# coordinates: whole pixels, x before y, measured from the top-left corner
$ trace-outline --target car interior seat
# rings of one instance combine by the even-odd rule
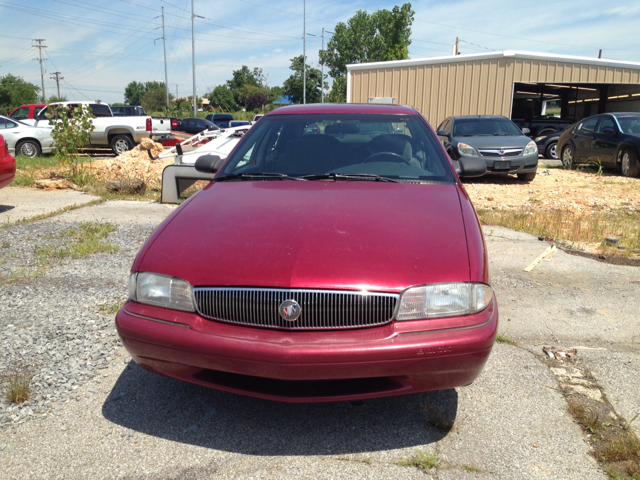
[[[383,134],[376,137],[369,142],[369,147],[372,151],[372,154],[383,152],[390,152],[399,155],[408,163],[418,168],[421,168],[421,164],[419,160],[413,156],[414,149],[412,145],[413,140],[410,136],[403,134]]]
[[[284,157],[279,163],[277,171],[286,174],[316,174],[327,173],[335,169],[337,165],[337,154],[341,143],[336,139],[328,135],[309,135],[298,139],[292,139],[287,143]]]

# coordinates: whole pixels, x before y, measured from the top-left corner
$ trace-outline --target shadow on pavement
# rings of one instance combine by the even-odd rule
[[[448,433],[432,426],[434,415],[426,412],[435,410],[438,420],[453,425],[458,409],[458,394],[454,389],[442,391],[369,400],[362,402],[341,402],[302,404],[281,403],[241,396],[202,387],[151,374],[131,362],[121,375],[103,406],[103,415],[111,422],[142,433],[178,442],[225,451],[255,455],[318,455],[359,453],[404,448],[440,441]]]
[[[15,206],[3,205],[0,204],[0,213],[2,213],[8,211],[9,211],[15,208]]]

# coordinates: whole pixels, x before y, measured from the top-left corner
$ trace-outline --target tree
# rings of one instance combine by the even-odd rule
[[[59,97],[55,95],[52,95],[47,99],[46,103],[56,103],[69,101],[67,97],[63,95]]]
[[[0,78],[0,112],[7,114],[20,105],[38,103],[39,99],[38,94],[40,88],[33,84],[26,82],[22,78],[11,74],[8,74]]]
[[[391,11],[385,10],[377,11],[370,15],[365,11],[357,11],[355,15],[349,19],[346,25],[340,21],[335,27],[335,33],[327,45],[327,49],[320,52],[320,62],[329,67],[329,75],[335,79],[346,76],[346,65],[348,64],[407,59],[414,13],[409,2],[400,7],[396,6]]]
[[[347,84],[346,77],[342,76],[334,80],[330,93],[325,97],[329,103],[346,103],[346,94]]]
[[[261,68],[255,67],[251,71],[248,66],[243,65],[241,69],[233,71],[232,75],[232,79],[227,81],[227,86],[232,93],[236,104],[240,107],[245,107],[246,98],[250,95],[256,93],[252,88],[256,89],[258,88],[264,91],[265,89],[262,85],[265,79]]]
[[[91,109],[88,105],[79,104],[72,110],[68,107],[58,107],[57,111],[53,106],[49,107],[46,115],[53,127],[51,135],[55,143],[55,157],[62,164],[72,163],[73,175],[76,176],[79,150],[89,143],[91,133],[94,131],[95,127],[91,119],[97,118],[92,114]]]
[[[295,72],[283,83],[283,94],[287,96],[291,96],[294,103],[301,103],[303,100],[303,91],[304,87],[303,76],[303,56],[301,55],[292,59],[290,69]],[[310,67],[307,63],[306,68],[306,99],[307,103],[319,103],[321,100],[321,71]]]
[[[232,92],[228,86],[222,85],[218,85],[210,94],[206,95],[210,102],[211,106],[218,108],[222,110],[230,111],[236,109],[236,103]]]
[[[157,88],[152,89],[145,93],[141,100],[140,105],[145,108],[149,112],[158,112],[166,108],[166,90],[163,85],[163,87]],[[169,94],[169,98],[170,102],[173,98],[173,95]]]
[[[262,92],[260,93],[254,93],[247,96],[246,101],[246,111],[256,111],[261,109],[265,106],[269,104],[269,101],[266,93]]]
[[[164,89],[165,85],[164,82],[153,81],[144,83],[134,81],[129,83],[125,89],[124,97],[126,105],[130,105],[137,106],[141,105],[142,99],[146,93],[152,90],[160,88]]]

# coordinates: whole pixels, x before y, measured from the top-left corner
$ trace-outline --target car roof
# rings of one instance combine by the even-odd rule
[[[454,116],[450,118],[455,119],[466,119],[470,118],[487,119],[506,119],[506,117],[505,116],[497,115],[465,115],[463,116]]]
[[[418,113],[414,108],[402,105],[366,104],[328,104],[316,103],[318,104],[294,105],[281,107],[268,113],[267,115],[291,115],[314,114],[334,114],[338,113],[347,114],[388,114],[392,115],[396,114],[413,115],[418,115]]]

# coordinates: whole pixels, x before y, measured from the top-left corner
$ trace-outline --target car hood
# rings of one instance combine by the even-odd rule
[[[469,264],[466,238],[457,186],[367,182],[277,181],[211,183],[181,208],[147,249],[136,270],[160,273],[185,279],[195,286],[241,286],[289,288],[364,289],[372,291],[400,291],[412,285],[452,281],[470,281]]]
[[[483,149],[486,148],[524,148],[532,139],[525,136],[471,136],[469,137],[455,137],[456,141],[468,144],[477,148]]]

